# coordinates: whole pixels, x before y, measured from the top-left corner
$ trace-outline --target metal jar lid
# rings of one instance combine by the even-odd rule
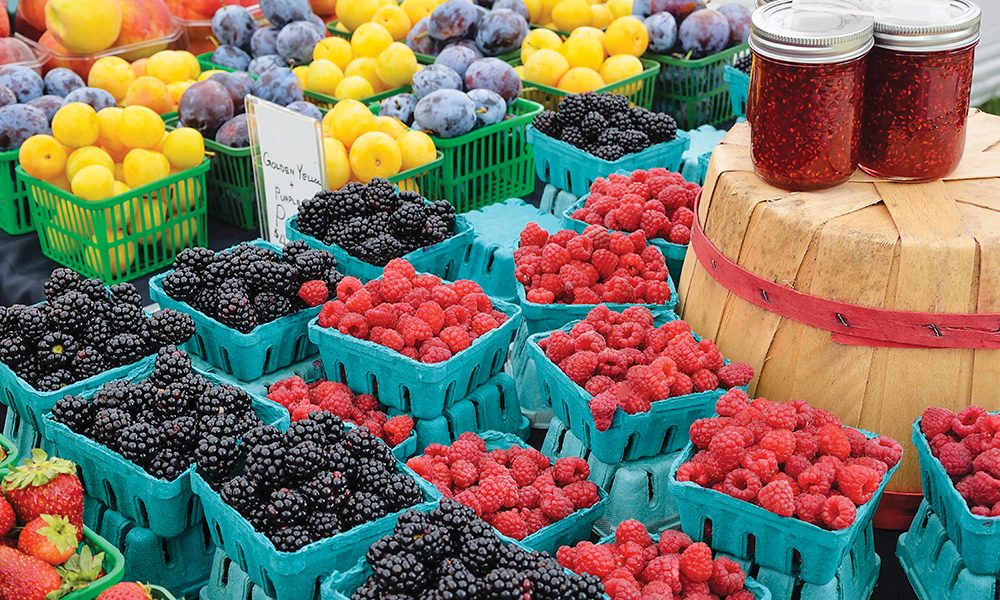
[[[970,0],[949,0],[948,18],[942,22],[938,21],[932,24],[922,24],[891,17],[877,17],[875,24],[875,43],[880,47],[898,51],[921,52],[932,52],[952,50],[965,47],[977,42],[980,37],[981,10],[978,5]]]
[[[865,55],[873,45],[873,21],[870,17],[820,10],[793,10],[792,0],[777,0],[756,8],[752,16],[749,44],[754,52],[772,59],[802,64],[828,64],[848,61]]]

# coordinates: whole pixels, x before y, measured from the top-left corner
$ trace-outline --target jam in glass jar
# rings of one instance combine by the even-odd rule
[[[849,179],[857,168],[866,55],[873,45],[873,21],[868,17],[809,9],[793,9],[792,0],[778,0],[759,7],[753,14],[749,43],[754,56],[748,102],[748,118],[751,128],[751,151],[755,172],[769,184],[789,190],[808,190],[832,187]]]
[[[974,50],[980,36],[980,8],[969,0],[948,0],[949,18],[922,25],[889,18],[877,18],[875,24],[875,46],[868,56],[867,65],[860,167],[871,175],[885,179],[905,181],[925,181],[943,178],[959,164],[964,150],[973,68]]]

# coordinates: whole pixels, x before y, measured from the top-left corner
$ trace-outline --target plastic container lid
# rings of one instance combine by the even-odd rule
[[[792,0],[779,0],[762,5],[754,11],[751,22],[750,47],[756,53],[772,59],[805,64],[828,64],[848,61],[865,55],[873,45],[873,18],[851,14],[839,14],[831,11],[794,9]]]
[[[923,24],[892,17],[879,17],[874,24],[875,42],[879,47],[894,50],[916,52],[943,51],[961,48],[978,42],[980,34],[981,8],[970,0],[949,0],[949,18],[945,22],[927,23]]]

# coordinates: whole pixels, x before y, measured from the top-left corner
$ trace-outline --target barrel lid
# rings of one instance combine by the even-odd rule
[[[792,0],[776,0],[758,7],[753,13],[749,43],[754,52],[773,59],[806,64],[824,64],[848,61],[866,54],[873,45],[873,20],[866,16],[814,9],[794,8]]]
[[[883,16],[878,17],[875,22],[875,41],[878,46],[895,50],[916,52],[939,51],[961,48],[977,42],[980,36],[981,8],[971,0],[948,0],[948,18],[934,23],[918,23],[903,17]]]

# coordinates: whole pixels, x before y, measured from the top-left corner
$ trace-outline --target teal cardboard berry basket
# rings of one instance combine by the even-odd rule
[[[222,324],[184,301],[176,300],[167,294],[163,286],[163,280],[173,271],[169,271],[149,279],[150,297],[163,308],[170,308],[189,314],[195,322],[195,335],[183,346],[188,352],[233,375],[243,381],[252,381],[267,373],[282,368],[316,353],[316,347],[309,341],[306,329],[307,322],[319,313],[320,307],[310,307],[267,323],[260,324],[247,334]],[[280,246],[259,239],[252,242],[256,246],[280,252]]]
[[[189,470],[172,481],[157,479],[145,470],[104,445],[74,431],[61,422],[55,421],[50,413],[45,416],[44,434],[61,457],[79,464],[83,483],[89,494],[106,506],[120,513],[140,527],[149,528],[155,535],[172,539],[203,520],[200,504],[191,491]],[[263,398],[251,395],[254,411],[265,423],[286,428],[290,421],[287,412],[279,405]],[[154,363],[146,362],[132,369],[123,379],[135,382],[145,379],[153,372]],[[195,370],[214,384],[223,386],[227,383],[210,373]],[[89,400],[95,390],[83,396]]]

